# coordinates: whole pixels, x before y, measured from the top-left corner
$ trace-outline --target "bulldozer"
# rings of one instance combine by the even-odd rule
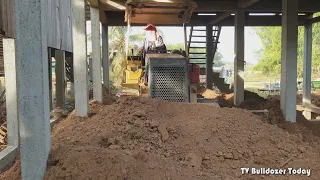
[[[187,54],[186,29],[185,24],[189,22],[193,11],[197,6],[195,2],[191,0],[178,0],[165,2],[141,0],[129,0],[126,4],[125,22],[128,22],[128,29],[126,50],[127,55],[124,61],[122,87],[139,90],[139,95],[144,96],[148,96],[172,102],[185,102],[189,103],[192,101],[191,94],[194,93],[194,89],[190,88],[192,84],[196,84],[200,82],[199,78],[200,72],[199,66],[189,63],[188,52]],[[183,24],[185,32],[185,51],[174,50],[169,53],[167,52],[152,51],[144,55],[142,54],[134,56],[133,50],[131,50],[131,55],[129,55],[128,48],[128,39],[130,32],[129,32],[131,23],[142,24],[146,24],[150,23],[155,24],[164,24],[171,25]]]

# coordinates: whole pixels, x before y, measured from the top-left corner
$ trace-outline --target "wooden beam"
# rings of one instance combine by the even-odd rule
[[[297,110],[301,111],[305,110],[310,111],[317,114],[320,114],[320,108],[314,105],[307,105],[309,106],[302,105],[298,105],[296,106]]]
[[[320,16],[318,17],[316,17],[308,20],[308,23],[313,23],[311,24],[316,23],[320,22]]]
[[[106,24],[107,22],[107,17],[105,13],[102,9],[99,8],[99,17],[100,21],[102,24]]]
[[[218,23],[222,20],[228,17],[233,13],[231,12],[226,12],[220,15],[215,19],[209,22],[208,24],[210,24],[214,25]]]
[[[238,0],[238,8],[242,8],[240,9],[246,8],[260,1],[261,0]],[[228,11],[230,12],[226,12],[221,15],[215,19],[209,22],[209,24],[215,25],[216,24],[222,20],[228,17],[233,13],[235,13],[235,11]]]
[[[282,12],[282,1],[275,1],[271,2],[263,0],[250,6],[246,8],[245,7],[245,11],[259,12]],[[318,0],[299,0],[298,9],[299,12],[313,12],[311,13],[319,12],[320,10],[320,1]]]
[[[282,20],[280,15],[277,15],[273,16],[247,16],[245,23],[246,26],[281,26],[281,22]],[[124,15],[124,12],[106,12],[108,20],[107,22],[108,26],[126,26],[126,24],[123,19]],[[189,24],[188,22],[188,26],[206,26],[208,21],[208,17],[206,16],[200,16],[196,15],[191,18],[191,20]],[[234,16],[230,16],[226,18],[217,23],[216,26],[234,26]],[[299,26],[304,26],[304,25],[306,21],[306,17],[304,16],[299,16]],[[177,26],[182,27],[182,24],[172,24],[160,23],[156,23],[157,26]],[[132,26],[143,26],[146,24],[144,23],[133,23]]]
[[[87,1],[91,7],[98,8],[99,6],[99,0],[87,0]]]
[[[229,0],[217,0],[213,1],[201,0],[197,0],[196,2],[198,7],[195,10],[195,12],[213,12],[215,13],[220,12],[235,11],[239,9],[239,5],[237,1]],[[245,11],[258,12],[282,12],[282,8],[281,10],[282,5],[281,1],[273,1],[271,2],[269,1],[262,0],[247,7],[242,9]],[[318,0],[303,0],[299,1],[299,12],[319,12],[320,10],[320,1]],[[101,6],[101,4],[105,5],[103,10],[106,11],[123,11],[123,7],[125,7],[126,0],[99,0],[100,4]],[[250,5],[250,1],[254,1],[252,0],[246,0]],[[92,1],[97,1],[95,0],[89,0]],[[114,6],[117,5],[117,7]],[[98,7],[101,8],[103,7]]]
[[[159,24],[183,24],[183,19],[182,17],[178,17],[178,15],[172,14],[165,15],[159,14],[147,15],[149,14],[139,14],[141,15],[131,17],[131,23],[144,24],[148,23]]]
[[[258,2],[259,1],[261,0],[238,0],[238,7],[241,8],[245,8],[250,6]]]

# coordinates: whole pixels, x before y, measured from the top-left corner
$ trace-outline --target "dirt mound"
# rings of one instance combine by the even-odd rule
[[[114,94],[110,92],[107,88],[103,87],[102,90],[102,98],[103,98],[102,100],[104,105],[109,105],[117,101],[118,97],[114,95],[112,95]],[[93,99],[93,90],[89,90],[89,99]]]
[[[249,99],[253,99],[263,102],[267,100],[265,99],[264,98],[260,96],[256,93],[249,91],[245,90],[244,93],[244,98],[245,100]]]
[[[320,137],[320,122],[314,122],[306,120],[305,118],[300,111],[296,111],[297,115],[297,123],[295,124],[286,121],[280,106],[280,96],[269,96],[267,100],[268,101],[262,102],[250,100],[245,100],[241,106],[240,107],[244,109],[251,110],[262,110],[266,109],[269,111],[269,115],[268,119],[264,119],[266,122],[279,127],[291,133],[296,134],[305,141],[307,141],[312,144],[318,144],[318,137]]]
[[[313,93],[311,97],[312,98],[311,101],[312,104],[317,106],[320,107],[320,94],[318,93]],[[297,95],[297,103],[298,105],[302,105],[302,98],[303,98],[301,94]]]
[[[96,114],[89,118],[79,118],[72,115],[55,126],[52,133],[52,148],[45,177],[46,180],[75,179],[130,179],[134,180],[167,179],[181,180],[222,179],[261,179],[261,176],[241,176],[240,167],[301,168],[312,168],[312,177],[300,176],[263,176],[268,179],[319,179],[320,175],[319,158],[315,158],[319,153],[319,146],[314,147],[307,143],[299,136],[288,134],[276,126],[261,122],[260,118],[244,110],[232,108],[216,108],[208,105],[198,104],[169,103],[154,99],[135,97],[122,97],[115,103],[111,105],[102,105],[92,102],[90,106]],[[0,175],[0,179],[17,179],[20,175],[19,165],[17,161],[15,166],[8,171]]]
[[[240,105],[238,106],[241,108],[253,110],[258,108],[254,107],[258,104],[266,102],[267,100],[260,96],[256,93],[249,91],[245,90],[244,93],[244,102]],[[229,94],[228,97],[229,100],[227,101],[233,101],[234,94],[232,93],[233,94]]]
[[[257,104],[258,106],[261,102],[259,100],[253,99],[247,99],[243,101],[239,106],[239,108],[241,108],[249,110],[257,110]]]
[[[203,86],[200,86],[198,89],[198,94],[200,94],[202,96],[207,99],[214,99],[220,96],[221,94],[218,93],[214,90],[208,89]]]
[[[220,107],[233,107],[234,101],[233,103],[234,93],[226,94],[222,94],[218,93],[214,90],[207,89],[203,86],[201,86],[198,88],[198,92],[203,98],[210,99],[214,99],[218,100]],[[256,109],[253,107],[257,104],[264,102],[266,102],[266,99],[253,92],[245,90],[244,93],[244,97],[245,101],[240,105],[241,108],[250,109]]]
[[[225,95],[221,95],[215,98],[216,99],[218,103],[221,108],[228,107],[229,108],[233,107],[233,102],[231,102],[231,103],[227,100]]]

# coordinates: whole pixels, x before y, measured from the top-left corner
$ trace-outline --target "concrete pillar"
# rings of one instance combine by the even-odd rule
[[[212,25],[208,25],[207,27],[206,25],[206,85],[207,89],[212,89],[213,87],[213,52],[213,27]]]
[[[18,112],[20,131],[21,176],[23,180],[42,180],[45,172],[49,153],[51,147],[50,130],[49,99],[48,65],[47,30],[47,8],[45,0],[33,0],[30,6],[30,1],[24,0],[14,0],[15,6],[16,53],[17,81]],[[25,19],[29,16],[28,20]]]
[[[309,106],[307,105],[311,105],[311,98],[312,100],[311,93],[311,88],[312,68],[312,24],[310,23],[308,24],[306,24],[304,28],[304,57],[303,76],[303,104]],[[303,114],[307,118],[305,119],[311,120],[311,112],[307,107]]]
[[[187,37],[187,28],[185,23],[183,24],[184,34],[184,47],[186,55],[186,57],[189,57],[189,54],[188,44],[187,40],[188,42]]]
[[[245,64],[244,55],[244,50],[245,44],[244,40],[245,26],[245,15],[244,11],[237,11],[235,17],[235,50],[234,71],[234,104],[237,106],[241,104],[244,100],[244,62]]]
[[[101,55],[100,36],[100,26],[99,13],[99,9],[90,7],[90,11],[91,23],[91,27],[92,51],[92,55],[93,63],[92,61],[93,73],[93,99],[99,102],[102,102],[102,86],[101,59]]]
[[[56,67],[55,71],[56,79],[56,107],[60,107],[61,109],[65,109],[65,70],[65,52],[60,50],[56,50],[55,53]]]
[[[74,77],[75,99],[75,112],[77,116],[87,117],[89,107],[88,103],[89,99],[88,88],[88,71],[87,60],[86,56],[87,56],[86,35],[86,31],[85,8],[85,1],[79,0],[72,0],[72,17],[73,43],[73,47],[74,69]]]
[[[110,65],[109,60],[109,54],[108,31],[108,25],[106,24],[102,24],[102,57],[103,75],[103,83],[105,87],[105,88],[110,89],[110,76],[109,69]]]
[[[14,161],[18,153],[19,141],[19,128],[18,115],[17,92],[17,86],[16,69],[15,48],[15,44],[14,39],[3,39],[4,64],[5,76],[6,85],[5,83],[6,93],[6,111],[7,111],[6,115],[7,119],[7,129],[8,147],[4,150],[0,152],[0,171],[8,165]],[[2,93],[1,86],[1,80],[0,83],[0,94]]]
[[[297,85],[297,48],[298,26],[298,0],[282,0],[282,53],[281,76],[281,107],[283,111],[286,120],[292,122],[296,122],[296,107]]]

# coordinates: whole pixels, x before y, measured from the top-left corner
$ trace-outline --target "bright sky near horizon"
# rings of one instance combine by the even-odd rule
[[[220,36],[220,42],[218,45],[218,51],[222,54],[223,58],[222,60],[226,62],[234,61],[234,27],[223,27]],[[245,27],[245,61],[251,64],[255,64],[259,61],[254,53],[262,48],[261,40],[255,33],[253,27]],[[165,44],[169,44],[184,43],[184,34],[183,27],[158,27],[160,31],[162,31],[164,35],[164,40]],[[143,32],[143,27],[133,27],[131,32]],[[91,36],[91,25],[90,21],[87,21],[87,33]],[[92,48],[91,41],[88,41],[88,55]],[[187,29],[187,35],[189,35],[189,29]]]

